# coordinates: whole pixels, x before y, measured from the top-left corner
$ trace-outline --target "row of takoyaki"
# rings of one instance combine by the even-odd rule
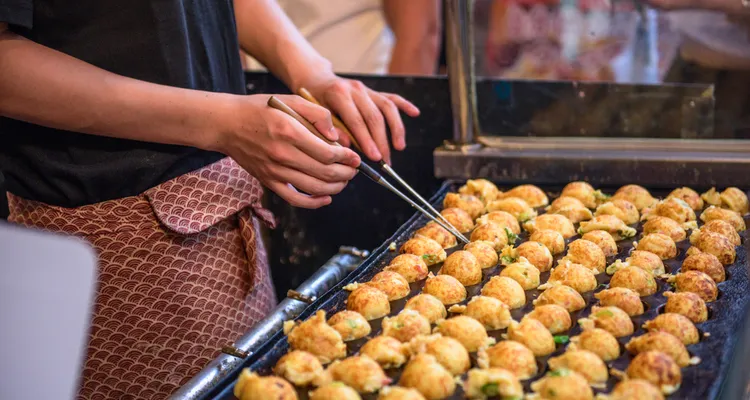
[[[440,399],[454,394],[458,375],[467,374],[462,386],[468,398],[522,398],[523,390],[520,382],[538,375],[536,357],[550,355],[568,336],[555,336],[572,328],[571,313],[587,306],[581,294],[598,289],[596,275],[606,271],[613,275],[608,289],[594,294],[599,301],[588,318],[579,321],[583,333],[571,339],[566,353],[548,360],[549,373],[531,385],[538,398],[581,399],[594,397],[590,385],[602,386],[610,376],[605,363],[621,356],[617,339],[635,332],[631,317],[645,312],[640,297],[656,293],[656,277],[666,277],[663,261],[677,255],[675,242],[687,239],[687,229],[696,228],[694,208],[701,210],[704,201],[712,205],[700,215],[705,224],[690,235],[692,246],[679,274],[670,278],[676,291],[667,293],[665,312],[643,326],[650,332],[630,341],[625,348],[636,355],[623,380],[610,395],[613,399],[659,398],[679,387],[680,368],[693,362],[684,346],[698,341],[698,332],[693,324],[707,320],[706,303],[717,299],[716,283],[725,280],[724,266],[734,262],[734,245],[740,243],[737,232],[744,229],[744,220],[737,213],[716,206],[732,208],[747,204],[734,190],[710,191],[702,196],[687,188],[678,189],[660,203],[644,189],[633,184],[622,188],[610,199],[584,182],[570,183],[541,216],[534,209],[548,205],[547,195],[535,186],[525,184],[503,194],[489,181],[475,180],[462,187],[459,194],[446,195],[443,215],[462,232],[471,232],[472,243],[446,257],[445,249],[456,246],[456,238],[433,222],[418,230],[386,268],[368,282],[350,285],[346,311],[339,312],[326,321],[324,311],[301,323],[284,325],[292,351],[278,361],[274,371],[279,377],[262,378],[245,370],[234,390],[239,399],[297,398],[292,385],[318,387],[310,393],[313,399],[357,399],[360,393],[380,392],[381,399]],[[360,339],[372,333],[368,321],[390,315],[390,301],[409,296],[409,283],[426,279],[422,292],[408,300],[403,311],[382,321],[382,332],[364,344],[358,354],[347,358],[345,341]],[[644,235],[628,258],[606,266],[606,258],[618,253],[615,241],[636,235],[629,225],[645,219]],[[481,293],[460,306],[467,296],[466,287],[481,283],[483,270],[499,264],[505,267],[481,288]],[[535,309],[516,323],[509,311],[527,304],[525,289],[545,289],[533,302]],[[383,369],[405,366],[397,387],[392,385]],[[496,344],[486,331],[507,328],[506,339]],[[566,241],[578,232],[583,237],[570,243],[564,256],[553,269],[553,256],[566,251]],[[514,247],[522,228],[531,233],[529,241]],[[434,277],[427,268],[442,261],[442,267]],[[472,369],[468,352],[478,352],[476,368]],[[540,282],[540,272],[551,271],[548,282]],[[448,311],[457,315],[447,319]]]

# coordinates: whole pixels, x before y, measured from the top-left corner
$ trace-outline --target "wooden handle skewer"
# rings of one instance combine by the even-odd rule
[[[451,225],[445,223],[421,207],[407,196],[397,189],[387,181],[374,169],[362,161],[358,169],[373,181],[383,186],[409,203],[414,208],[450,232],[465,243],[470,243],[467,239]],[[314,125],[291,108],[278,98],[271,96],[268,101],[268,106],[283,112],[290,116],[299,122],[313,134],[328,143],[337,146],[341,145],[331,141],[321,134]]]

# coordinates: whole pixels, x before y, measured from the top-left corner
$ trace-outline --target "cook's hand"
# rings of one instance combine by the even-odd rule
[[[301,124],[284,113],[267,106],[268,94],[267,95],[236,96],[231,115],[234,121],[222,138],[218,148],[236,161],[271,190],[295,207],[316,208],[329,204],[332,200],[330,196],[339,193],[354,176],[360,161],[359,156],[348,148],[330,145],[311,133]],[[331,141],[338,140],[338,133],[333,129],[330,113],[327,109],[313,104],[297,96],[276,96],[309,121]]]
[[[341,78],[333,75],[309,79],[305,87],[323,104],[339,116],[352,133],[368,158],[374,161],[384,160],[390,163],[390,148],[386,130],[386,122],[391,134],[391,139],[396,150],[402,150],[406,147],[404,125],[398,110],[400,110],[412,117],[418,116],[420,112],[418,108],[400,96],[395,94],[375,91],[368,88],[360,81]],[[342,132],[338,132],[343,145],[349,145],[349,138]]]

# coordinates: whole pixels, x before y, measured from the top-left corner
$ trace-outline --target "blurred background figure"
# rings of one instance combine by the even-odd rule
[[[368,74],[433,75],[437,70],[442,35],[441,22],[441,0],[278,0],[278,2],[305,37],[321,55],[332,62],[335,71],[341,73]],[[262,65],[248,56],[246,66],[251,70],[263,69]]]

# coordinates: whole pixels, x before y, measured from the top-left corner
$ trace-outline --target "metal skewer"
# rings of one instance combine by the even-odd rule
[[[406,201],[414,208],[426,216],[457,237],[457,238],[465,243],[469,243],[469,240],[467,239],[451,225],[444,223],[425,210],[393,186],[387,181],[376,171],[371,167],[363,162],[361,162],[358,170],[362,172],[370,179],[391,191]],[[312,133],[323,140],[332,145],[342,146],[336,142],[333,142],[324,137],[312,124],[278,98],[271,96],[268,101],[268,106],[283,112],[295,119],[308,129]]]
[[[395,170],[382,159],[379,163],[382,170],[392,177],[412,195],[419,200],[419,202],[445,224],[453,228],[449,231],[460,238],[467,244],[468,240],[460,234],[456,235],[457,229],[425,199],[403,179],[400,176]],[[354,147],[361,152],[363,151],[356,139],[346,125],[336,116],[332,114],[331,116],[334,126],[346,133]],[[317,105],[323,106],[306,88],[299,89],[299,95],[305,99]]]

